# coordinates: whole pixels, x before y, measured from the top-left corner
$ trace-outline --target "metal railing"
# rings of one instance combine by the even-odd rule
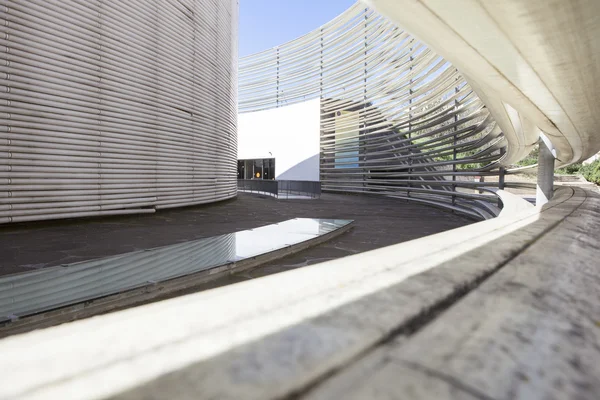
[[[321,194],[321,183],[314,181],[302,181],[280,180],[264,180],[260,179],[252,180],[244,180],[238,179],[238,191],[269,195],[282,199],[286,199],[319,198]]]
[[[302,197],[319,198],[321,194],[321,183],[316,181],[300,181],[282,180],[278,181],[278,198],[294,198],[299,196]]]
[[[246,180],[238,179],[238,191],[271,195],[277,198],[278,190],[278,185],[277,181],[273,180],[265,180],[261,179],[251,180]]]

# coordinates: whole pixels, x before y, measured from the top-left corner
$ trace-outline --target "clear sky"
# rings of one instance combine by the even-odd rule
[[[239,56],[243,57],[267,49],[294,39],[322,25],[335,17],[354,4],[356,0],[239,0]]]

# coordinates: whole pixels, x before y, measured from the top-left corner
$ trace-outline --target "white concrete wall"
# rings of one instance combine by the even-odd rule
[[[276,179],[289,180],[300,180],[319,181],[319,143],[320,121],[320,99],[315,99],[302,103],[258,112],[239,114],[238,119],[238,159],[270,158],[274,156],[276,167]]]

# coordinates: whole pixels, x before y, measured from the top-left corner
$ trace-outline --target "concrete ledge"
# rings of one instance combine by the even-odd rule
[[[0,385],[0,398],[76,397],[81,398],[169,398],[270,399],[315,392],[335,373],[351,367],[364,356],[399,337],[414,338],[443,311],[458,303],[468,293],[508,265],[532,246],[562,226],[587,200],[586,192],[577,188],[558,189],[553,201],[542,209],[529,209],[509,217],[500,217],[421,239],[337,260],[197,294],[190,295],[6,339],[0,341],[0,373],[10,385]],[[480,310],[471,310],[476,316]]]
[[[113,294],[82,301],[35,314],[0,322],[0,338],[20,333],[73,321],[158,300],[174,297],[191,291],[198,286],[234,273],[238,273],[287,256],[294,254],[328,241],[345,233],[354,226],[354,221],[346,225],[314,238],[288,245],[282,248],[255,256],[174,278],[146,284]],[[167,246],[164,249],[173,247],[173,253],[184,252],[179,247]],[[217,251],[220,249],[201,248],[200,251]],[[159,266],[168,265],[168,261],[161,261]],[[75,287],[79,284],[76,279],[71,284]],[[58,293],[50,293],[50,297],[58,297]]]
[[[502,202],[503,207],[499,214],[500,217],[515,215],[521,212],[526,211],[535,207],[535,206],[526,200],[522,197],[511,193],[504,190],[495,190],[496,194],[498,195]]]
[[[411,399],[597,399],[600,391],[600,265],[598,258],[600,247],[600,196],[590,193],[581,205],[573,210],[559,223],[508,262],[499,271],[414,332],[393,337],[308,393],[307,397],[313,399],[332,399],[398,398],[399,394]]]

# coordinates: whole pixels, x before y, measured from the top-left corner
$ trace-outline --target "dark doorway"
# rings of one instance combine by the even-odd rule
[[[271,180],[275,179],[275,158],[267,158],[265,159],[252,159],[238,160],[238,179],[262,179]]]

